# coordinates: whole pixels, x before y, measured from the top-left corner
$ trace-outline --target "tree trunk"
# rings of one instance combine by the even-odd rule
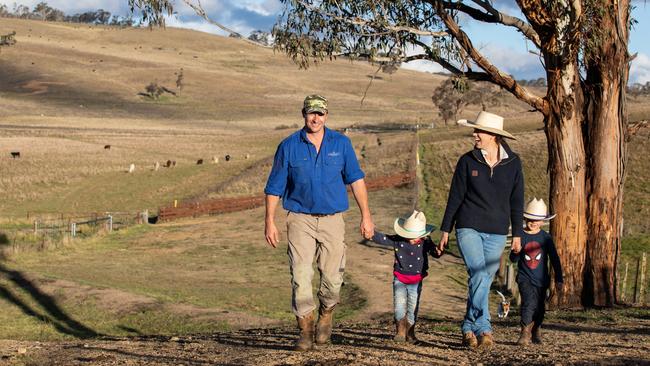
[[[612,306],[616,301],[616,273],[617,261],[620,251],[620,241],[622,230],[623,187],[626,161],[627,115],[625,100],[625,93],[629,70],[627,46],[628,39],[629,5],[627,1],[618,1],[618,8],[604,14],[600,22],[602,33],[602,42],[595,47],[595,57],[587,65],[585,88],[587,99],[585,114],[586,125],[588,161],[588,236],[583,304],[589,306]]]
[[[552,305],[558,307],[582,307],[583,275],[587,238],[587,226],[585,150],[583,141],[582,124],[583,97],[579,79],[579,71],[577,63],[559,64],[547,68],[549,112],[545,119],[548,148],[550,183],[550,210],[557,215],[551,222],[551,228],[564,273],[564,293],[553,296]],[[547,65],[559,59],[547,58]]]

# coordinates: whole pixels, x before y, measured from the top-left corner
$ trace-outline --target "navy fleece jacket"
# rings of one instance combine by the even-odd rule
[[[450,233],[453,228],[471,228],[480,232],[498,234],[507,234],[510,223],[512,227],[512,236],[521,237],[523,230],[524,180],[521,161],[518,155],[511,151],[507,144],[502,144],[508,156],[500,161],[496,166],[490,167],[485,160],[480,150],[475,148],[462,156],[457,163],[451,185],[446,208],[440,230]]]

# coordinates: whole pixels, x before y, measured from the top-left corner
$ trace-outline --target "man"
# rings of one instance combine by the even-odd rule
[[[287,222],[288,252],[292,281],[292,310],[296,317],[301,332],[294,349],[302,351],[311,349],[314,341],[314,309],[316,308],[312,294],[313,262],[316,257],[320,274],[320,283],[318,295],[320,305],[315,340],[317,344],[327,343],[331,337],[333,309],[338,303],[345,265],[344,221],[342,213],[349,208],[346,185],[350,185],[361,214],[360,232],[365,238],[374,234],[374,226],[369,209],[364,174],[360,168],[353,148],[349,138],[325,127],[328,116],[328,100],[320,95],[310,95],[305,98],[302,113],[304,120],[304,127],[281,142],[276,152],[273,166],[265,188],[266,200],[265,235],[267,243],[275,249],[281,238],[274,221],[274,216],[279,200],[283,200],[283,208],[288,211]]]

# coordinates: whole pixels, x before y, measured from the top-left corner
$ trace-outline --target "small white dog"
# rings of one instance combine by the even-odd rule
[[[510,308],[510,300],[507,300],[505,296],[500,292],[496,291],[500,296],[502,300],[499,304],[498,309],[498,318],[506,318],[508,315]]]

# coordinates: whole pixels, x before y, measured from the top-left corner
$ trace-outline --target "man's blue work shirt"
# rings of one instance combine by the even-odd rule
[[[313,214],[333,214],[347,210],[349,206],[346,186],[364,177],[349,138],[337,132],[324,127],[324,136],[319,153],[314,145],[308,139],[304,128],[294,133],[281,142],[275,154],[274,163],[265,188],[265,194],[283,197],[283,208],[291,212]]]

